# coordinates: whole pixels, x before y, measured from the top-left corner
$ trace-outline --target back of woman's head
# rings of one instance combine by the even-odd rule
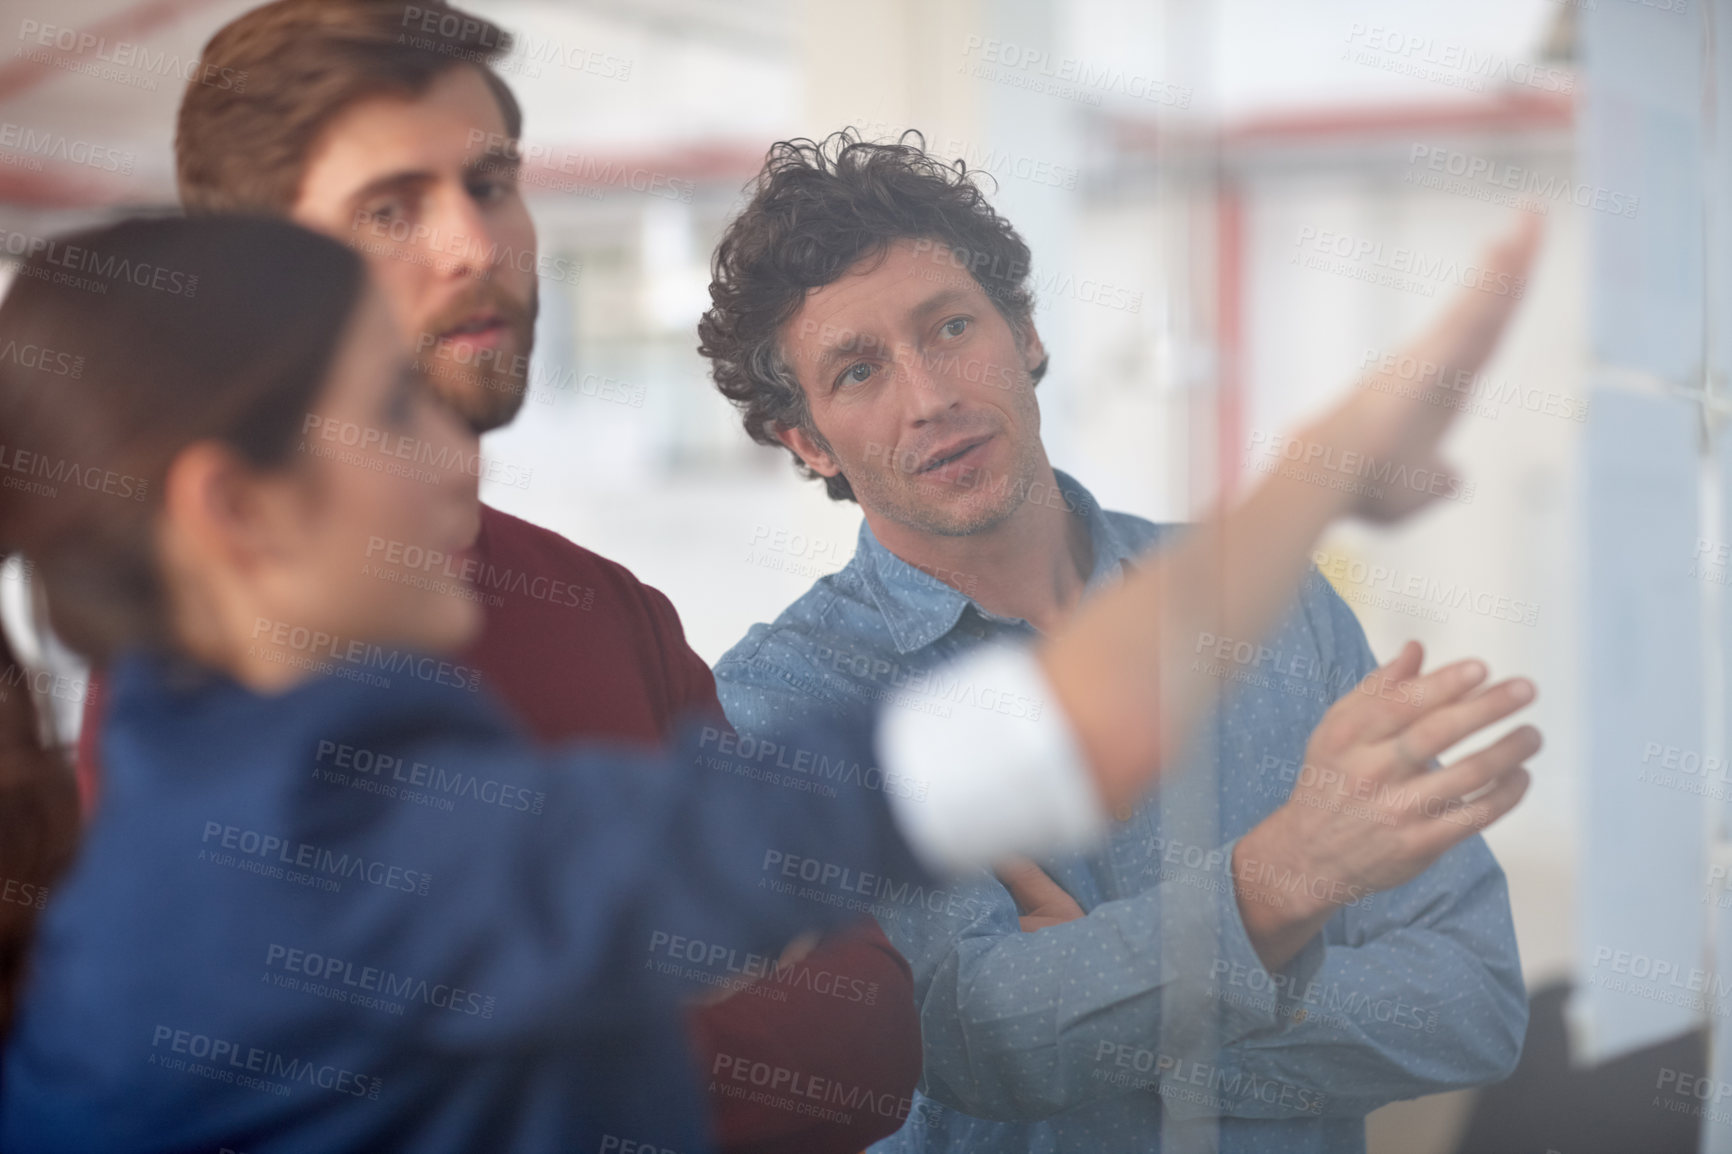
[[[59,637],[97,663],[129,645],[168,647],[173,642],[154,538],[165,477],[177,453],[196,442],[218,441],[261,470],[293,462],[302,418],[312,407],[365,283],[362,262],[343,245],[279,220],[218,217],[135,220],[38,243],[0,306],[0,554],[23,553],[45,592],[49,620]],[[0,877],[43,887],[70,861],[78,824],[75,790],[38,716],[9,644],[0,634],[0,669],[12,689],[0,693]],[[0,902],[0,1023],[11,1016],[34,918],[31,905]]]
[[[359,258],[337,242],[275,219],[220,217],[136,220],[48,241],[25,263],[0,309],[0,443],[27,467],[0,472],[0,548],[25,552],[46,584],[55,631],[75,649],[100,661],[124,645],[167,643],[151,533],[167,467],[182,448],[202,440],[222,441],[262,469],[287,462],[365,280]]]

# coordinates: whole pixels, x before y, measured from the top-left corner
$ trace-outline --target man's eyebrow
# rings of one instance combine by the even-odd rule
[[[971,294],[961,287],[951,287],[939,291],[924,300],[912,310],[912,314],[920,319],[970,301]]]
[[[364,201],[382,193],[431,184],[438,179],[438,173],[429,169],[404,169],[377,176],[350,194],[350,204],[357,206]],[[515,176],[522,168],[521,158],[499,151],[484,153],[465,162],[462,167],[465,176],[506,172]]]
[[[436,178],[435,174],[428,170],[399,170],[373,179],[351,193],[349,199],[352,204],[357,206],[366,200],[386,191],[393,191],[433,182]]]
[[[825,348],[817,357],[816,368],[819,373],[824,373],[837,363],[848,360],[857,355],[878,351],[888,346],[888,342],[867,333],[845,333],[843,339]],[[965,288],[953,287],[939,290],[916,305],[910,314],[918,319],[922,319],[972,300]]]
[[[523,167],[523,159],[521,153],[514,150],[490,149],[466,161],[463,166],[465,175],[501,173],[518,174]]]
[[[816,366],[819,373],[827,372],[833,366],[857,356],[884,346],[885,342],[876,337],[865,333],[853,332],[844,335],[843,339],[825,348],[817,358]]]

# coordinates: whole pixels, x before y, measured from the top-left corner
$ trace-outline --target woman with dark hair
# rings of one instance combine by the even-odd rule
[[[1156,775],[1215,688],[1173,677],[1185,635],[1258,636],[1283,606],[1324,523],[1355,505],[1333,491],[1277,479],[1089,606],[1041,650],[981,653],[965,676],[1060,707],[1010,726],[983,709],[945,722],[904,709],[814,730],[789,717],[786,740],[768,750],[696,728],[660,762],[619,749],[531,747],[467,670],[449,660],[478,625],[477,608],[447,564],[472,537],[475,438],[426,391],[357,257],[339,244],[278,221],[236,217],[132,222],[56,241],[31,257],[0,310],[0,351],[26,343],[68,356],[0,354],[0,431],[35,479],[0,485],[0,549],[34,561],[56,634],[112,671],[103,740],[107,790],[74,860],[75,804],[68,774],[47,754],[27,693],[0,699],[0,864],[7,884],[54,887],[46,912],[0,904],[0,947],[10,1028],[0,1078],[0,1147],[10,1150],[698,1150],[706,1142],[693,1073],[803,1109],[896,1109],[836,1083],[721,1055],[710,1070],[691,1071],[659,944],[770,955],[798,931],[840,923],[874,901],[925,900],[938,873],[1089,840]],[[1337,706],[1392,734],[1392,774],[1521,707],[1523,682],[1479,690],[1485,670],[1465,661],[1420,678],[1415,694],[1356,697]],[[1376,451],[1425,456],[1436,440],[1424,402],[1391,405],[1367,392],[1316,431]],[[1430,779],[1475,801],[1490,819],[1519,799],[1530,742],[1508,739]],[[883,753],[876,787],[824,801],[776,767],[823,758],[872,767]],[[1251,541],[1260,563],[1213,572],[1214,559]],[[1355,863],[1375,858],[1377,835],[1355,834]],[[1412,646],[1385,673],[1418,678]],[[1447,836],[1454,831],[1407,825],[1390,837]]]
[[[111,669],[112,707],[103,735],[110,787],[40,928],[30,995],[15,1017],[0,1087],[0,1145],[9,1150],[599,1149],[608,1133],[684,1151],[702,1145],[702,1127],[667,979],[641,969],[653,932],[770,948],[802,928],[839,921],[846,912],[757,890],[765,848],[733,834],[755,828],[787,854],[828,854],[861,868],[911,872],[883,807],[815,805],[734,774],[637,770],[630,755],[548,758],[530,748],[473,682],[473,671],[430,655],[458,650],[480,621],[477,605],[442,582],[402,583],[375,575],[386,555],[457,556],[472,534],[475,439],[412,372],[386,308],[348,248],[281,222],[230,218],[132,223],[63,240],[25,268],[0,313],[3,337],[83,356],[75,378],[40,357],[0,367],[0,426],[12,451],[32,453],[57,483],[0,488],[0,541],[34,559],[57,634]],[[34,742],[28,693],[10,694],[8,747],[27,751],[6,809],[8,874],[42,886],[68,858],[74,825],[65,775]],[[6,906],[10,969],[22,953],[28,910]],[[54,277],[67,261],[97,274],[77,285]]]

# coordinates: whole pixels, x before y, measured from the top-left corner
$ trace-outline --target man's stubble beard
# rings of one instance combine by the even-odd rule
[[[477,436],[507,426],[520,411],[529,389],[529,363],[533,348],[535,322],[539,311],[539,286],[532,283],[528,301],[521,305],[499,289],[483,290],[464,299],[471,300],[478,294],[503,312],[512,335],[511,350],[503,364],[462,363],[437,356],[416,358],[435,393]],[[436,320],[426,327],[436,329],[445,327]]]
[[[858,503],[865,509],[905,527],[936,536],[967,537],[992,530],[1013,516],[1025,501],[1047,464],[1039,435],[1039,409],[1029,379],[1025,403],[1018,406],[1020,419],[1015,426],[1001,424],[996,434],[1001,437],[1017,426],[1025,433],[1007,473],[997,475],[977,472],[969,484],[956,483],[953,488],[971,493],[1003,489],[1002,497],[984,506],[966,502],[961,507],[918,500],[911,476],[904,485],[892,466],[890,473],[863,469],[848,478]]]

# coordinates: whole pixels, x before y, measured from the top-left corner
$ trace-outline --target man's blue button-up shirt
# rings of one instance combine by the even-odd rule
[[[1354,892],[1318,937],[1280,973],[1266,972],[1246,936],[1229,870],[1234,842],[1285,802],[1303,768],[1307,739],[1327,709],[1376,666],[1357,620],[1325,581],[1311,573],[1277,630],[1260,641],[1198,636],[1192,670],[1222,678],[1223,696],[1160,791],[1118,818],[1098,851],[1039,862],[1085,911],[1084,918],[1023,933],[1011,893],[984,871],[941,896],[885,894],[872,910],[913,967],[923,1029],[924,1075],[907,1124],[873,1151],[1271,1151],[1331,1154],[1364,1150],[1364,1114],[1389,1101],[1499,1080],[1514,1068],[1528,1014],[1503,873],[1478,835],[1458,845],[1413,882],[1387,893]],[[719,694],[731,722],[743,735],[772,733],[816,712],[853,713],[874,705],[936,712],[988,709],[1011,716],[1043,707],[946,676],[942,663],[993,638],[1034,636],[1029,623],[992,614],[971,599],[967,574],[942,583],[890,553],[863,522],[855,555],[844,569],[818,581],[771,625],[757,624],[715,666]],[[1171,528],[1100,508],[1077,482],[1058,473],[1063,505],[1086,520],[1094,555],[1089,594],[1114,581]],[[1327,879],[1281,876],[1283,887],[1329,885]]]

